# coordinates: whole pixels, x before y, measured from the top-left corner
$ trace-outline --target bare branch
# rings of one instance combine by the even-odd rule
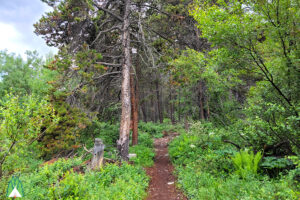
[[[121,66],[121,64],[115,63],[117,64],[112,63],[100,62],[95,62],[98,64],[110,66]]]
[[[94,5],[95,6],[99,9],[109,14],[118,20],[122,22],[123,22],[123,18],[122,18],[109,10],[108,10],[104,8],[99,5],[98,6],[95,2]]]

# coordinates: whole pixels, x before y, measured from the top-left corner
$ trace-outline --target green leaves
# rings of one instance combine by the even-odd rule
[[[238,153],[233,157],[232,156],[232,160],[236,169],[236,172],[240,177],[245,178],[252,175],[257,175],[258,167],[259,167],[259,163],[262,157],[262,153],[260,152],[258,152],[254,155],[253,151],[245,150],[243,151],[241,151]]]
[[[253,0],[239,1],[233,0],[228,2],[222,1],[202,1],[200,0],[195,2],[195,6],[191,9],[190,13],[198,23],[198,27],[201,31],[203,37],[207,38],[214,48],[210,51],[206,57],[208,67],[222,77],[222,84],[218,84],[216,88],[228,87],[231,91],[236,90],[240,93],[248,94],[244,109],[240,112],[239,116],[244,115],[246,120],[242,129],[249,137],[252,145],[256,146],[257,149],[261,149],[264,144],[275,144],[286,138],[294,148],[294,151],[298,152],[300,143],[298,135],[299,133],[299,121],[296,122],[300,112],[296,108],[299,103],[299,70],[294,66],[298,65],[299,49],[295,43],[299,44],[299,31],[294,31],[300,27],[296,24],[300,19],[293,7],[300,3],[292,0],[274,1],[257,1]],[[235,107],[231,105],[228,109],[222,109],[220,113],[225,113],[229,120],[238,117],[227,111]],[[214,80],[219,76],[214,76]],[[221,94],[216,94],[221,98]],[[212,83],[211,90],[214,88]]]
[[[0,124],[1,132],[8,138],[13,141],[23,140],[24,139],[26,140],[35,138],[40,131],[42,125],[45,120],[50,119],[53,123],[57,123],[59,119],[55,116],[53,107],[49,103],[46,99],[39,100],[36,96],[26,96],[21,99],[17,96],[13,96],[12,94],[7,94],[4,100],[1,100],[0,105],[0,115],[2,119]]]
[[[6,92],[11,92],[21,96],[25,95],[29,95],[33,93],[39,96],[45,96],[48,90],[52,87],[46,83],[54,79],[56,73],[44,68],[43,67],[44,62],[37,52],[33,52],[27,51],[27,60],[23,60],[20,56],[17,56],[13,54],[9,54],[5,51],[0,51],[0,95],[4,96]]]
[[[208,128],[203,125],[195,123],[190,133],[180,135],[171,142],[169,146],[169,153],[176,168],[175,172],[178,178],[178,184],[183,190],[188,198],[192,200],[235,199],[284,199],[295,200],[299,198],[299,194],[297,188],[292,186],[288,177],[281,177],[273,180],[266,176],[263,176],[258,169],[262,155],[259,151],[256,155],[251,150],[236,152],[233,146],[221,142],[219,137],[224,134],[225,129],[219,130],[214,127],[208,126]],[[232,139],[235,137],[231,129],[228,136]],[[196,141],[201,141],[200,143]]]
[[[183,51],[181,55],[176,59],[172,61],[169,63],[173,84],[186,85],[195,84],[200,78],[204,70],[204,65],[205,61],[204,54],[198,52],[191,49],[186,49],[188,50]]]
[[[22,98],[13,95],[9,92],[0,102],[0,140],[1,144],[0,163],[0,167],[4,169],[6,174],[13,170],[21,171],[29,164],[30,160],[24,159],[30,157],[32,159],[40,156],[36,148],[35,153],[29,153],[31,147],[35,146],[37,148],[36,144],[33,142],[43,135],[42,128],[45,121],[49,121],[49,127],[54,126],[58,123],[59,119],[55,114],[55,111],[46,98],[40,99],[33,95],[31,96],[25,96]],[[44,131],[47,130],[47,126]]]
[[[130,159],[130,160],[134,162],[136,165],[146,167],[151,167],[153,165],[154,161],[153,161],[155,154],[153,150],[153,148],[151,148],[141,145],[136,145],[132,147],[130,147],[130,153],[135,153],[136,155],[137,156]]]

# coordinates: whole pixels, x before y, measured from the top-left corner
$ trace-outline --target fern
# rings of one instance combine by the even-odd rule
[[[243,150],[245,151],[241,151],[238,153],[233,157],[232,158],[233,163],[236,169],[236,172],[240,177],[245,178],[250,175],[256,175],[258,170],[259,163],[262,157],[262,153],[260,152],[259,152],[254,155],[253,151],[249,152],[248,150]]]

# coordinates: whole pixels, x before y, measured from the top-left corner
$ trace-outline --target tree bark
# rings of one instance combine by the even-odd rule
[[[210,111],[209,102],[209,98],[208,96],[206,100],[207,110],[207,119],[211,118],[210,117]]]
[[[200,80],[199,85],[199,104],[200,114],[200,118],[203,120],[205,120],[204,113],[203,98],[203,92],[202,83]]]
[[[123,31],[122,42],[123,48],[124,60],[122,68],[122,83],[121,92],[122,110],[120,126],[120,134],[119,139],[117,142],[117,147],[119,151],[119,154],[122,160],[128,161],[129,157],[129,135],[130,131],[131,111],[130,88],[130,70],[131,66],[130,43],[130,34],[129,29],[130,23],[129,19],[130,9],[130,0],[124,0],[124,8]]]
[[[140,96],[142,100],[140,108],[141,108],[143,119],[144,122],[147,122],[148,121],[147,114],[146,104],[146,100],[144,99],[145,97],[144,89],[139,90],[141,91],[140,94],[142,96]]]
[[[136,91],[133,74],[132,72],[130,75],[131,94],[131,103],[132,113],[131,111],[132,117],[132,144],[133,146],[138,144],[138,114],[137,97]]]
[[[174,107],[172,93],[172,87],[170,87],[169,101],[170,111],[170,117],[172,124],[175,124],[174,111]]]
[[[151,85],[150,89],[151,88],[150,92],[151,96],[151,108],[150,113],[151,111],[150,115],[152,116],[152,121],[156,123],[157,123],[158,119],[158,113],[157,104],[156,100],[155,95],[156,92],[154,88],[155,86],[151,80]]]
[[[160,92],[159,89],[159,82],[157,79],[155,82],[156,91],[157,103],[158,114],[160,123],[163,123],[163,109],[162,105]]]
[[[95,142],[93,150],[93,155],[91,163],[91,168],[95,170],[98,169],[100,169],[102,167],[103,161],[104,150],[105,146],[100,138],[95,138]]]
[[[178,92],[178,97],[177,95],[178,101],[178,121],[181,122],[181,91],[179,87]]]

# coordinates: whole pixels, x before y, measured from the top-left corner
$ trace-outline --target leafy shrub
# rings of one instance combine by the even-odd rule
[[[153,159],[155,155],[155,154],[152,148],[147,147],[142,145],[136,145],[132,147],[130,147],[130,153],[135,153],[137,156],[130,159],[136,164],[139,165],[146,167],[149,167],[153,165]]]
[[[294,164],[293,163],[291,160],[285,158],[281,158],[273,157],[269,156],[271,157],[264,157],[260,166],[270,177],[274,177],[279,175],[279,173],[286,169],[291,168],[292,168]]]
[[[75,200],[76,199],[80,200],[97,199],[105,200],[134,199],[143,199],[146,194],[145,190],[148,185],[148,178],[145,173],[141,168],[133,166],[126,164],[119,166],[112,164],[105,166],[102,170],[97,172],[93,171],[86,172],[86,174],[77,174],[71,171],[66,173],[63,180],[59,182],[50,189],[49,196],[50,199],[57,199],[58,197],[61,199]]]
[[[259,164],[260,161],[262,157],[262,153],[261,152],[257,152],[254,156],[253,150],[252,152],[251,150],[249,154],[249,150],[244,150],[244,151],[237,152],[233,158],[232,156],[232,160],[236,169],[236,172],[240,177],[245,178],[249,176],[250,175],[256,175],[258,170]]]
[[[5,95],[0,101],[0,141],[1,145],[0,152],[0,177],[13,173],[16,171],[23,172],[30,165],[30,161],[36,162],[40,156],[39,146],[36,141],[41,135],[44,121],[48,121],[50,126],[56,126],[59,120],[52,106],[47,98],[41,99],[34,95],[21,97],[17,96],[13,96],[11,93]]]
[[[47,164],[31,173],[22,175],[19,179],[22,181],[25,195],[22,199],[35,200],[64,199],[69,200],[82,200],[99,199],[103,200],[136,199],[144,199],[149,179],[142,168],[130,165],[125,163],[120,166],[113,164],[109,164],[103,167],[103,169],[99,171],[92,171],[86,170],[85,174],[74,173],[72,167],[80,165],[81,161],[80,159],[67,159],[69,160],[59,159],[59,160],[49,165]],[[1,199],[5,199],[5,197],[0,195]]]
[[[158,123],[148,122],[146,123],[141,121],[140,123],[139,121],[139,129],[140,131],[149,133],[151,135],[156,138],[160,138],[163,137],[163,132],[169,132],[174,131],[174,132],[181,128],[180,126],[175,126],[173,125],[169,122],[168,121],[163,123]]]
[[[248,151],[236,152],[236,148],[233,145],[221,142],[224,136],[231,137],[229,132],[222,132],[222,129],[218,129],[207,126],[203,127],[202,123],[194,123],[189,132],[181,135],[174,139],[169,145],[169,153],[172,161],[175,165],[175,172],[178,177],[178,186],[182,188],[188,198],[192,200],[229,199],[282,199],[299,199],[300,195],[298,191],[297,182],[294,181],[294,177],[298,177],[296,171],[291,171],[289,177],[279,177],[279,179],[271,179],[267,176],[262,176],[257,173],[258,168],[258,164],[262,157],[261,153],[255,154]],[[237,174],[233,171],[239,171]],[[248,177],[246,179],[240,177]],[[257,174],[256,177],[252,174]]]
[[[138,140],[139,145],[145,146],[146,147],[153,148],[153,140],[150,134],[146,133],[139,133]]]
[[[284,180],[280,181],[273,181],[266,178],[262,180],[259,180],[254,178],[244,179],[240,179],[238,175],[233,175],[226,178],[223,178],[219,176],[214,176],[209,173],[200,171],[189,165],[185,167],[177,168],[178,177],[179,181],[178,182],[179,187],[183,189],[188,198],[192,200],[211,200],[220,199],[224,200],[239,199],[258,199],[271,200],[276,199],[287,200],[298,199],[297,193],[292,190],[289,186],[288,182]]]
[[[87,190],[88,185],[84,184],[82,184],[84,180],[84,175],[75,173],[73,173],[72,170],[66,172],[63,179],[59,182],[57,182],[54,186],[49,189],[48,193],[48,197],[51,199],[60,199],[73,200],[78,199],[76,200],[83,199],[87,199],[88,197]]]
[[[24,190],[25,195],[24,199],[36,200],[41,199],[41,200],[45,199],[49,199],[47,196],[49,187],[56,183],[58,181],[63,177],[64,173],[71,169],[72,167],[80,164],[82,162],[78,159],[69,159],[67,160],[63,159],[59,159],[58,161],[50,165],[46,164],[42,167],[39,169],[37,168],[34,172],[21,175],[20,179],[22,182]],[[1,197],[4,199],[4,197],[0,196]]]
[[[169,154],[172,161],[177,164],[186,164],[192,160],[194,160],[193,161],[198,159],[202,150],[200,145],[200,141],[198,137],[194,135],[182,134],[171,142],[169,145]]]

